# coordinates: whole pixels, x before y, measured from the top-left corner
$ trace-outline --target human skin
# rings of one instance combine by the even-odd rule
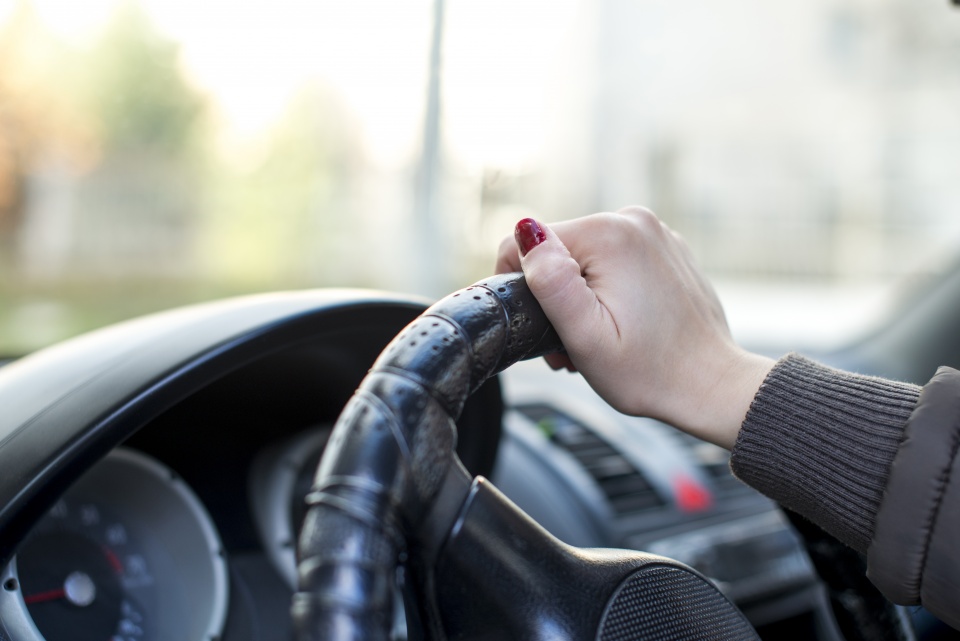
[[[731,450],[749,406],[775,361],[740,348],[732,339],[721,304],[712,286],[699,270],[684,240],[646,208],[630,207],[614,212],[605,212],[548,226],[529,219],[520,220],[514,237],[505,239],[499,248],[496,273],[523,271],[529,286],[562,339],[567,354],[547,357],[551,366],[579,371],[604,400],[623,413],[659,419],[695,436]]]

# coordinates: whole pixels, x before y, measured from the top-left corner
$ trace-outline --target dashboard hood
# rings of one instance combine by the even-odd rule
[[[67,486],[103,455],[174,404],[233,371],[261,357],[306,344],[320,336],[336,342],[338,333],[362,333],[365,327],[388,326],[397,331],[427,307],[423,299],[377,292],[350,290],[319,290],[266,294],[203,304],[161,313],[101,329],[38,352],[0,369],[0,507],[0,567],[8,562],[21,538]]]

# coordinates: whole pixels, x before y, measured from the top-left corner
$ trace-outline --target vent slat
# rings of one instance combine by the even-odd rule
[[[635,494],[649,494],[653,489],[640,475],[635,474],[627,476],[615,477],[603,480],[601,484],[608,496],[614,497]]]
[[[642,495],[636,494],[612,499],[611,503],[616,513],[622,515],[635,514],[655,509],[660,509],[663,505],[663,501],[656,496],[649,494]]]

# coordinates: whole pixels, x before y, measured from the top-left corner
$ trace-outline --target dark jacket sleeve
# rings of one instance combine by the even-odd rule
[[[899,604],[920,604],[953,627],[960,628],[960,459],[957,455],[960,444],[960,372],[943,367],[923,389],[918,405],[907,423],[902,443],[892,463],[884,497],[876,517],[874,535],[868,551],[868,576],[886,597]]]
[[[743,424],[731,458],[733,472],[750,485],[815,522],[842,541],[868,556],[868,575],[890,600],[904,605],[921,604],[950,625],[960,628],[960,437],[960,372],[944,367],[922,390],[917,386],[838,371],[791,354],[777,363],[759,390]]]

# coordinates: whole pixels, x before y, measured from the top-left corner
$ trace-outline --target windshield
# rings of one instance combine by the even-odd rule
[[[375,287],[437,296],[489,274],[498,242],[525,215],[551,222],[635,203],[649,206],[687,239],[726,300],[735,332],[754,341],[834,339],[881,314],[890,283],[946,269],[958,252],[960,226],[960,13],[943,2],[832,0],[786,3],[761,0],[605,2],[499,0],[475,3],[436,0],[327,2],[272,0],[221,5],[169,0],[0,0],[0,355],[17,355],[102,324],[172,306],[247,292],[325,286]]]

